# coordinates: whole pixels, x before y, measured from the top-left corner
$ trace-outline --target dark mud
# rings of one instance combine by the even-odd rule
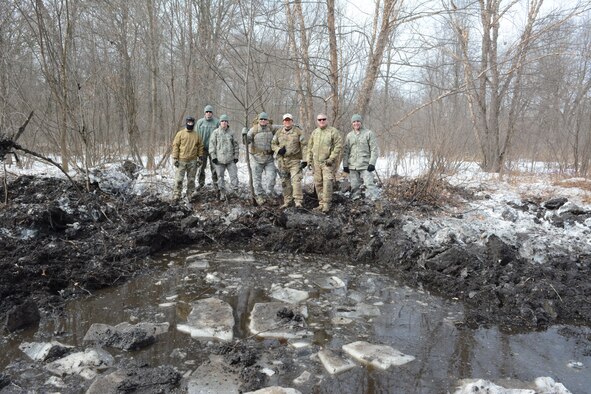
[[[437,206],[442,198],[424,202],[416,200],[416,183],[398,182],[384,193],[385,199],[374,206],[350,201],[337,193],[333,210],[327,216],[310,211],[317,204],[312,194],[306,193],[303,210],[279,210],[280,200],[261,207],[253,207],[248,200],[235,199],[225,203],[218,202],[212,190],[206,190],[193,206],[173,205],[156,197],[106,193],[94,185],[90,192],[79,193],[69,182],[61,179],[21,176],[8,183],[9,204],[0,208],[0,310],[5,329],[14,330],[32,323],[42,314],[58,312],[68,298],[91,294],[94,290],[119,284],[138,274],[152,270],[150,255],[188,245],[194,248],[216,248],[320,254],[346,258],[356,263],[372,264],[407,284],[464,302],[466,317],[464,324],[471,327],[496,325],[515,331],[542,329],[554,324],[591,325],[591,285],[590,281],[591,257],[586,255],[555,258],[542,265],[522,260],[513,248],[492,235],[484,246],[453,243],[432,250],[410,240],[401,229],[407,216],[444,215]],[[451,196],[454,201],[471,197],[465,190],[448,187],[442,195]],[[533,205],[541,212],[550,208],[528,200],[529,209]]]

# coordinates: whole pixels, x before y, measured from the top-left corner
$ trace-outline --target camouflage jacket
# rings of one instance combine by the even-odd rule
[[[220,127],[213,131],[209,143],[209,153],[212,159],[217,159],[220,164],[228,164],[239,158],[239,146],[238,142],[234,137],[233,133],[230,127],[223,129]]]

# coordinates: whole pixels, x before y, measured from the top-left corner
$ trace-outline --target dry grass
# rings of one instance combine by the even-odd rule
[[[399,177],[386,180],[384,187],[384,194],[393,200],[409,206],[428,206],[432,208],[439,208],[445,206],[459,206],[468,198],[473,198],[472,193],[463,188],[454,186],[443,180],[427,176],[417,177],[419,178],[408,179]]]

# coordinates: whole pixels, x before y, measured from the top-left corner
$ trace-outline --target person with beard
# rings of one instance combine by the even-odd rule
[[[172,158],[176,169],[173,196],[173,203],[180,201],[185,175],[187,179],[187,189],[186,196],[190,199],[196,198],[195,189],[195,180],[198,169],[205,158],[205,153],[203,140],[198,133],[194,131],[195,125],[195,118],[187,115],[185,127],[176,133],[172,146]]]

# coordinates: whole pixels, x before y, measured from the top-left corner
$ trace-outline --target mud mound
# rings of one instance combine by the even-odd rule
[[[194,248],[216,248],[325,254],[349,261],[380,266],[383,272],[444,296],[461,299],[466,307],[466,323],[471,326],[497,324],[513,329],[537,329],[559,323],[591,324],[591,286],[588,282],[591,266],[591,258],[587,255],[550,258],[547,264],[535,264],[520,257],[514,247],[493,236],[482,242],[462,243],[453,233],[443,244],[432,246],[410,239],[403,228],[415,216],[437,212],[442,200],[415,199],[421,183],[399,183],[396,190],[386,189],[383,200],[375,204],[350,200],[337,193],[329,216],[311,211],[318,203],[311,191],[305,194],[304,209],[279,210],[280,199],[260,207],[252,207],[248,199],[235,199],[228,202],[219,202],[212,190],[204,190],[194,206],[172,205],[155,197],[103,192],[96,184],[91,192],[79,193],[69,182],[58,179],[21,176],[8,185],[10,204],[0,210],[0,316],[31,299],[42,311],[61,306],[67,297],[91,294],[95,289],[118,284],[134,275],[150,270],[149,255],[190,244]],[[450,201],[464,201],[471,193],[442,184]],[[536,205],[536,212],[543,218],[545,207]],[[405,197],[401,200],[390,200],[392,195]]]

